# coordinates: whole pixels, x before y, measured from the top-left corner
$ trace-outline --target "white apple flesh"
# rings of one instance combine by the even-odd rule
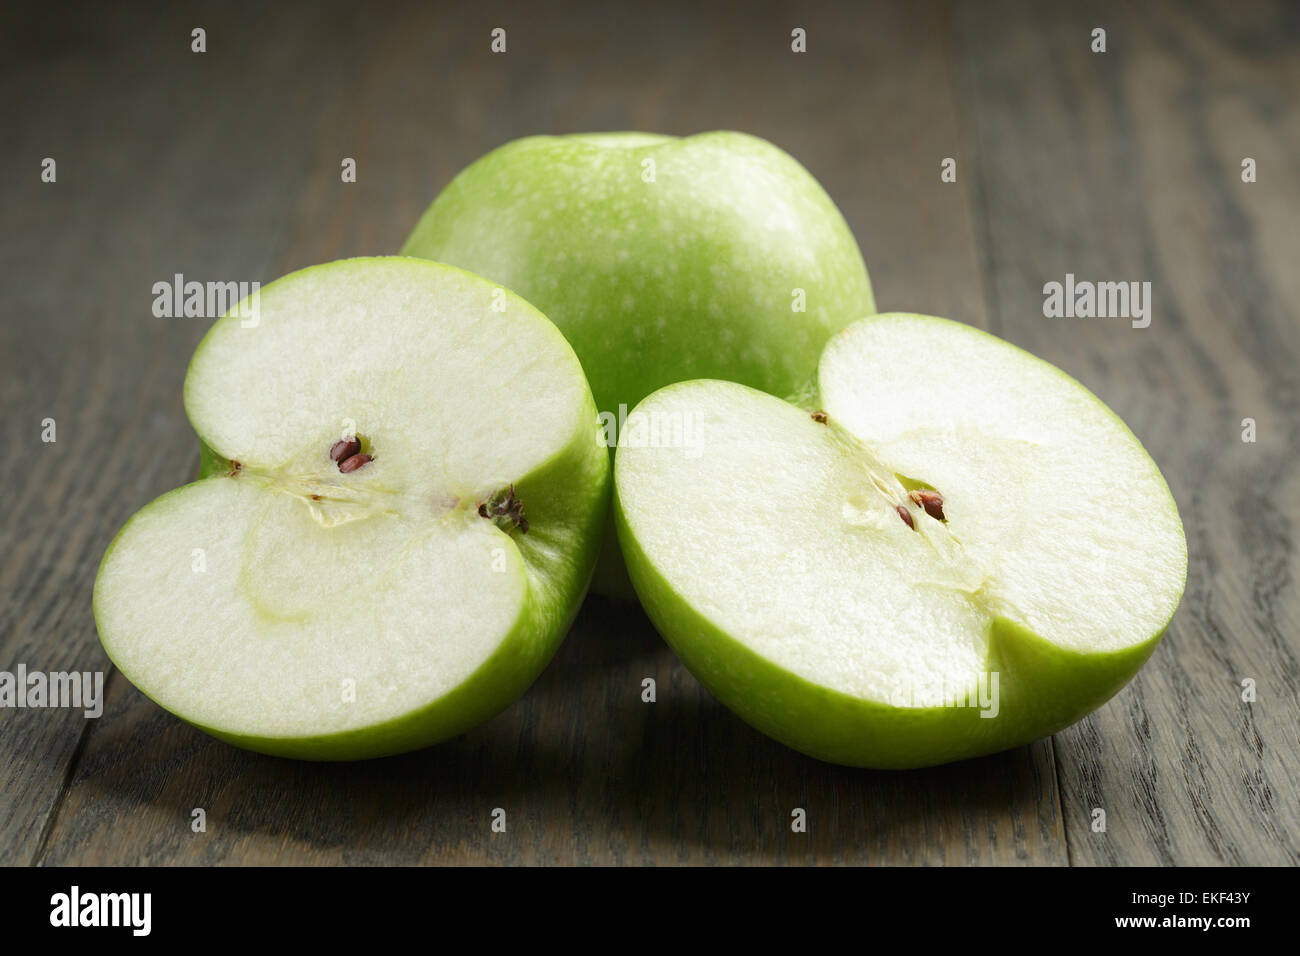
[[[315,759],[351,759],[401,752],[449,737],[496,713],[524,691],[552,655],[578,606],[593,566],[607,497],[608,457],[600,442],[594,403],[576,357],[557,329],[529,304],[487,281],[435,262],[394,257],[333,263],[297,272],[262,289],[256,324],[232,313],[215,324],[194,355],[185,383],[185,408],[205,447],[206,477],[156,499],[133,518],[110,546],[95,584],[95,613],[103,645],[131,682],[168,710],[223,739],[262,752]],[[365,460],[331,458],[331,448],[355,435]]]
[[[820,415],[731,382],[692,381],[663,388],[641,403],[632,417],[652,440],[619,448],[615,474],[617,527],[633,583],[656,626],[706,687],[749,722],[796,749],[835,763],[886,768],[918,767],[1009,748],[1057,731],[1090,712],[1119,690],[1149,656],[1178,604],[1186,579],[1186,546],[1177,508],[1158,469],[1126,426],[1092,394],[1058,369],[986,333],[944,319],[891,313],[857,322],[831,339],[819,363]]]

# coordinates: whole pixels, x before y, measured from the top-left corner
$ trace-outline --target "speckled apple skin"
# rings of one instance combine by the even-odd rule
[[[765,140],[735,132],[711,132],[681,139],[637,133],[531,137],[508,143],[476,161],[453,180],[422,217],[401,252],[442,261],[492,279],[528,299],[563,331],[580,359],[600,411],[616,414],[665,384],[693,378],[724,378],[785,397],[807,384],[829,335],[876,310],[870,282],[859,248],[841,213],[811,174],[791,156]]]

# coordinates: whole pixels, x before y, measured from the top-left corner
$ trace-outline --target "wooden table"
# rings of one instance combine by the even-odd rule
[[[1295,864],[1300,861],[1298,686],[1300,462],[1300,31],[1289,4],[1083,5],[689,3],[529,5],[335,5],[325,8],[106,5],[4,12],[2,215],[4,511],[0,557],[0,669],[106,670],[106,712],[96,721],[67,710],[0,710],[0,864],[509,863]],[[1134,683],[1097,713],[1054,738],[988,758],[914,773],[864,772],[824,765],[774,744],[732,716],[696,684],[636,609],[590,599],[556,659],[526,696],[498,718],[439,748],[359,765],[311,765],[248,754],[212,740],[161,711],[109,667],[91,619],[91,586],[106,543],[134,510],[193,475],[196,446],[180,405],[186,362],[208,322],[152,316],[153,283],[170,278],[269,280],[305,265],[351,255],[394,252],[433,195],[478,154],[521,134],[621,128],[688,133],[726,126],[770,138],[800,158],[837,200],[863,246],[882,308],[945,314],[990,330],[1061,366],[1108,401],[1160,462],[1184,514],[1191,558],[1186,595],[1163,643]],[[1151,327],[1120,320],[1044,318],[1043,284],[1066,277],[1152,282]],[[507,28],[507,54],[489,51],[494,26]],[[342,158],[357,159],[358,182],[340,182]],[[792,28],[807,30],[807,54],[790,52]],[[189,51],[194,26],[206,28],[207,53]],[[57,183],[40,181],[42,158],[57,159]],[[957,182],[939,182],[943,158],[957,159]],[[657,704],[639,698],[645,676],[658,680]],[[489,829],[495,807],[508,810],[507,834]],[[791,833],[792,809],[807,810],[808,832]],[[1091,52],[1093,27],[1107,30],[1107,53]],[[1242,158],[1257,160],[1258,182],[1242,182]],[[57,442],[41,441],[44,418],[57,421]],[[206,810],[206,832],[192,832],[193,808]],[[1092,831],[1093,808],[1106,810],[1106,832]],[[1242,442],[1245,418],[1256,421],[1257,441]]]

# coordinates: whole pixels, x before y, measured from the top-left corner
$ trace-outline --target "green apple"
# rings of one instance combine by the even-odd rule
[[[125,676],[164,708],[223,740],[266,753],[310,759],[354,759],[403,752],[456,734],[500,711],[524,691],[552,656],[586,590],[608,505],[608,455],[601,442],[595,406],[577,358],[559,331],[528,303],[479,277],[434,262],[394,257],[342,261],[299,271],[264,288],[251,319],[234,312],[217,321],[194,354],[183,389],[186,411],[203,444],[205,477],[162,496],[138,512],[118,534],[103,559],[94,590],[95,615],[103,646]]]
[[[735,132],[712,132],[685,138],[639,133],[534,136],[508,143],[476,161],[454,179],[424,214],[401,251],[459,266],[503,284],[539,307],[569,339],[583,364],[612,445],[627,410],[659,387],[691,378],[722,378],[786,397],[804,386],[829,335],[876,309],[860,251],[844,219],[820,185],[795,159],[767,141]],[[602,559],[596,589],[617,592],[620,569]]]
[[[1127,427],[1089,391],[1056,368],[984,332],[940,318],[890,313],[857,322],[831,339],[819,363],[820,406],[805,410],[739,384],[710,380],[679,383],[652,394],[632,413],[615,468],[616,521],[632,582],[655,625],[705,687],[752,725],[792,747],[829,762],[882,768],[919,767],[1002,750],[1048,735],[1080,719],[1119,691],[1151,654],[1179,602],[1186,578],[1186,545],[1178,511],[1159,470]]]

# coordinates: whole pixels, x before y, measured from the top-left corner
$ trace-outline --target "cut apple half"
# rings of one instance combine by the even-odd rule
[[[610,463],[599,438],[595,406],[578,361],[559,331],[528,303],[487,281],[436,262],[395,257],[341,261],[296,272],[264,288],[251,317],[234,312],[219,320],[197,348],[184,385],[185,407],[204,449],[202,478],[154,501],[134,516],[109,547],[95,585],[95,614],[102,642],[116,665],[139,689],[176,715],[227,741],[255,750],[308,759],[350,759],[402,752],[452,736],[500,711],[528,687],[555,651],[584,593],[600,538]]]
[[[706,688],[755,727],[798,750],[835,763],[886,768],[924,766],[1001,750],[1053,733],[1086,715],[1122,688],[1150,655],[1178,604],[1186,580],[1186,545],[1176,505],[1158,469],[1129,429],[1088,390],[1056,368],[991,335],[947,319],[888,313],[860,321],[831,338],[819,364],[820,407],[800,408],[739,384],[702,380],[671,385],[649,396],[628,419],[629,442],[618,450],[615,473],[617,530],[634,586],[655,625]]]

